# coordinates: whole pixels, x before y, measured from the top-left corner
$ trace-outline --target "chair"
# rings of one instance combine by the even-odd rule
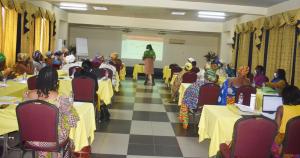
[[[19,104],[16,109],[16,112],[19,129],[20,137],[20,143],[22,151],[31,150],[34,157],[35,151],[54,152],[61,152],[63,155],[67,152],[63,149],[68,149],[69,143],[69,138],[62,142],[59,142],[58,132],[59,110],[56,106],[44,101],[40,100],[33,100],[31,101],[27,101]],[[45,142],[45,145],[40,145],[31,143],[32,142]],[[23,151],[22,158],[24,154]]]
[[[81,71],[83,69],[79,66],[73,66],[69,68],[68,73],[69,71],[69,76],[72,76],[73,73]]]
[[[37,81],[37,76],[32,76],[28,78],[27,81],[28,90],[32,90],[36,89],[37,85],[36,87]]]
[[[243,93],[243,105],[251,106],[250,105],[251,94],[256,94],[256,88],[255,88],[251,86],[241,86],[241,87],[237,89],[237,92],[235,98],[235,99],[237,103],[240,94]]]
[[[72,88],[74,95],[74,101],[85,102],[90,102],[96,105],[95,88],[95,81],[92,79],[88,77],[84,76],[79,76],[81,77],[74,78],[72,81]]]
[[[220,153],[223,158],[267,158],[271,157],[271,147],[274,141],[275,136],[277,132],[277,124],[273,120],[260,116],[254,117],[245,117],[240,119],[235,123],[232,141],[232,145],[230,147],[224,143],[220,144]]]
[[[196,82],[197,78],[197,74],[193,72],[187,72],[183,74],[182,79],[182,83],[192,83]]]
[[[52,64],[52,67],[57,70],[59,70],[61,66],[60,64]]]
[[[284,136],[282,151],[282,156],[285,154],[291,154],[296,155],[300,154],[300,139],[299,135],[300,131],[300,115],[289,120],[286,127],[285,138]]]
[[[219,85],[212,83],[208,83],[206,84],[205,84],[200,87],[198,99],[198,110],[202,110],[202,107],[205,105],[217,105],[218,103],[218,98],[220,93],[220,89]]]
[[[220,88],[217,84],[211,83],[206,83],[200,87],[198,99],[198,104],[196,109],[192,111],[193,122],[195,127],[194,128],[195,130],[197,125],[196,120],[196,114],[201,115],[202,109],[204,105],[217,105],[218,103],[218,99],[220,92]]]

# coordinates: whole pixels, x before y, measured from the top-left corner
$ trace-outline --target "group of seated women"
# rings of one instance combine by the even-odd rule
[[[29,54],[25,53],[18,53],[17,55],[17,59],[16,63],[12,68],[6,67],[6,58],[4,54],[0,52],[0,78],[6,77],[7,78],[13,78],[19,75],[21,75],[25,73],[31,75],[40,71],[43,67],[48,66],[52,66],[57,68],[61,67],[61,65],[72,62],[75,62],[75,56],[66,49],[63,49],[63,53],[62,51],[56,51],[54,54],[50,51],[45,54],[46,58],[44,60],[44,57],[40,51],[38,50],[34,51],[32,55],[32,59],[31,59]]]

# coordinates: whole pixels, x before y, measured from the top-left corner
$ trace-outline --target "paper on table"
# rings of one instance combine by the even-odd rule
[[[2,83],[0,83],[0,87],[7,87],[9,85]]]
[[[0,96],[0,105],[7,104],[17,104],[22,100],[20,98],[11,96]]]

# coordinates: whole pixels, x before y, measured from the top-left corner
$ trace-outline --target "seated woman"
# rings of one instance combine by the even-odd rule
[[[264,75],[265,71],[263,66],[259,65],[257,65],[255,69],[254,77],[253,82],[256,88],[257,87],[261,87],[264,85],[262,84],[269,81],[268,77],[267,77]]]
[[[32,75],[34,71],[33,64],[30,60],[30,56],[29,58],[28,54],[24,53],[19,53],[17,56],[17,62],[15,66],[15,70],[14,71],[19,75],[21,75],[25,73]]]
[[[182,80],[182,76],[187,72],[191,71],[192,69],[192,64],[188,62],[189,63],[186,63],[183,70],[179,73],[175,79],[173,84],[171,88],[172,101],[175,101],[178,95],[178,91],[180,87]]]
[[[45,65],[44,60],[43,62],[43,57],[40,51],[38,50],[36,50],[33,54],[32,58],[33,60],[33,65],[35,70],[40,71]]]
[[[186,89],[182,102],[180,109],[179,118],[180,122],[184,123],[183,124],[183,128],[187,129],[189,121],[188,111],[191,110],[196,109],[198,104],[198,100],[199,92],[201,86],[207,83],[217,83],[218,81],[218,76],[217,76],[215,71],[211,69],[207,69],[204,74],[204,80],[198,80]]]
[[[223,83],[221,92],[219,102],[220,105],[233,104],[235,103],[235,100],[236,90],[240,87],[248,85],[251,85],[251,83],[249,79],[248,80],[247,75],[249,71],[249,67],[247,66],[241,66],[238,70],[237,75],[238,73],[237,77],[228,79]]]
[[[201,70],[197,67],[197,63],[195,59],[190,57],[191,58],[189,58],[186,60],[192,64],[192,68],[191,72],[193,72],[197,73]]]
[[[281,92],[283,88],[287,86],[288,84],[286,80],[286,74],[284,69],[276,69],[278,70],[274,73],[274,77],[271,82],[264,83],[266,84],[264,85],[267,86],[277,90],[280,92]]]
[[[92,63],[88,60],[86,60],[82,62],[82,70],[78,72],[77,71],[74,75],[75,79],[76,77],[85,76],[90,78],[94,80],[95,82],[95,91],[99,90],[98,89],[98,83],[97,76],[91,72],[92,70]]]
[[[275,141],[272,148],[272,152],[274,153],[274,157],[276,158],[280,158],[281,152],[281,147],[284,137],[285,133],[285,129],[288,121],[292,118],[298,116],[300,116],[300,92],[298,88],[294,86],[287,86],[282,90],[282,94],[283,106],[281,106],[277,109],[276,116],[275,120],[279,128],[279,130],[277,136],[275,137]],[[286,155],[283,157],[297,157],[294,155]]]
[[[58,132],[59,142],[64,142],[69,136],[70,128],[75,127],[76,127],[77,122],[79,121],[79,117],[76,111],[72,105],[72,102],[69,102],[69,98],[67,97],[60,97],[58,93],[58,89],[59,85],[58,80],[58,74],[56,70],[51,67],[46,67],[42,68],[39,73],[37,79],[37,88],[36,90],[32,90],[25,92],[24,96],[24,100],[33,100],[37,99],[46,101],[56,105],[59,109],[60,116],[59,114]],[[45,145],[50,145],[48,146],[54,145],[54,143],[36,142],[29,142],[31,143],[38,146]],[[38,156],[41,157],[48,157],[46,156],[51,154],[50,153],[42,152],[38,152]],[[63,156],[58,153],[57,153],[56,157],[61,157]],[[65,156],[66,157],[71,156],[69,152]]]
[[[15,78],[15,74],[14,76],[12,69],[6,67],[5,63],[6,59],[5,55],[2,53],[0,53],[0,80],[3,80],[3,78],[7,78],[12,79],[10,78]]]
[[[45,62],[45,64],[48,66],[52,66],[53,58],[53,53],[50,51],[49,50],[46,54],[47,59],[46,57]]]
[[[62,65],[64,64],[64,57],[62,52],[60,51],[56,51],[54,54],[54,58],[52,64],[53,67],[57,69],[59,69],[61,66]]]
[[[111,59],[109,63],[115,67],[117,72],[118,72],[119,75],[121,68],[122,70],[122,62],[120,58],[119,60],[118,53],[113,52],[113,54],[112,52],[110,56],[111,58]]]

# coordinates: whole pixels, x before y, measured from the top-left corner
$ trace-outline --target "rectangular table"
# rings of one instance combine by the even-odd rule
[[[94,132],[96,129],[95,115],[94,111],[94,107],[92,103],[78,102],[74,102],[74,105],[73,105],[76,110],[78,114],[80,119],[77,123],[77,127],[75,128],[71,128],[70,134],[69,136],[74,142],[75,147],[75,151],[79,151],[84,147],[89,145],[93,142],[94,138]],[[16,114],[16,105],[10,105],[10,106],[4,109],[0,109],[0,135],[3,135],[14,131],[18,131],[18,126]]]
[[[7,83],[7,87],[0,87],[0,96],[7,96],[22,97],[24,93],[27,89],[27,82],[18,82],[14,80],[8,80]]]
[[[137,80],[138,78],[138,74],[140,73],[144,73],[144,65],[136,64],[135,63],[133,70],[133,80]]]
[[[203,108],[199,124],[198,126],[199,128],[198,132],[199,136],[199,142],[201,142],[205,139],[209,138],[210,139],[209,154],[208,152],[209,157],[215,156],[219,150],[219,146],[221,143],[230,142],[232,139],[233,130],[235,122],[242,117],[238,114],[230,110],[229,106],[209,105],[205,105]]]

